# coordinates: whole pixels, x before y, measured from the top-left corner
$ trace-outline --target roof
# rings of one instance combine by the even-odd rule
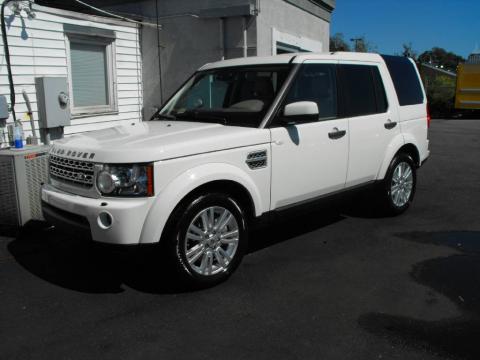
[[[369,53],[343,52],[310,53],[309,53],[301,52],[303,53],[293,53],[262,57],[253,57],[230,59],[206,64],[199,69],[204,70],[216,68],[240,66],[277,64],[302,63],[307,60],[352,61],[373,62],[378,63],[383,61],[379,54]]]
[[[35,0],[35,3],[39,5],[51,7],[66,10],[88,14],[99,15],[99,13],[93,9],[79,3],[73,0]],[[85,0],[84,2],[90,5],[101,8],[106,6],[124,3],[131,3],[133,0]],[[102,16],[109,16],[102,13]]]

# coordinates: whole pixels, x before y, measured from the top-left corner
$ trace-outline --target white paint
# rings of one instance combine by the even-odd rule
[[[72,119],[72,125],[64,129],[66,134],[72,134],[116,125],[124,123],[140,122],[142,117],[142,68],[139,38],[139,28],[135,25],[112,19],[66,11],[35,5],[36,19],[32,20],[24,18],[24,28],[19,17],[15,17],[7,31],[11,57],[12,69],[16,95],[16,108],[17,118],[23,120],[26,109],[21,93],[24,88],[29,95],[34,113],[35,124],[38,128],[38,118],[35,85],[35,76],[63,76],[68,77],[68,63],[67,58],[68,44],[67,37],[63,29],[63,24],[70,24],[114,30],[116,36],[114,57],[117,71],[113,80],[117,88],[114,92],[117,103],[118,111]],[[9,102],[9,92],[7,73],[3,51],[3,45],[0,39],[0,94],[6,95]],[[27,137],[30,133],[30,122],[25,120],[23,124]]]
[[[87,217],[95,240],[108,243],[126,244],[151,243],[159,241],[166,223],[172,212],[185,196],[200,186],[213,181],[226,180],[235,182],[246,189],[253,203],[256,216],[283,206],[292,205],[372,180],[381,180],[398,149],[405,144],[412,144],[418,149],[421,161],[429,156],[425,104],[399,108],[394,87],[382,58],[375,54],[300,54],[293,62],[350,63],[377,65],[385,85],[389,104],[388,112],[371,116],[326,120],[268,129],[239,127],[205,123],[174,121],[156,121],[131,125],[129,120],[136,114],[134,105],[125,105],[122,120],[123,126],[73,136],[58,142],[54,151],[65,150],[62,156],[71,158],[67,151],[95,153],[95,161],[102,163],[135,163],[154,162],[154,197],[139,199],[108,198],[110,212],[116,221],[107,232],[98,225],[96,218],[104,209],[100,200],[65,193],[48,185],[43,188],[42,199],[64,210]],[[292,56],[229,60],[205,66],[209,68],[250,64],[267,64],[289,62]],[[246,163],[247,155],[255,151],[267,151],[267,166],[253,170]],[[108,125],[116,115],[105,115],[99,120],[86,119],[85,123],[96,127]],[[388,119],[399,122],[394,131],[387,131],[383,125]],[[328,133],[345,131],[342,137],[334,138]]]

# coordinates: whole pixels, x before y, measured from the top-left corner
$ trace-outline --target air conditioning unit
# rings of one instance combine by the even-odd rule
[[[0,229],[12,229],[20,227],[24,225],[31,220],[43,220],[41,205],[40,190],[42,184],[48,182],[48,156],[49,146],[29,146],[20,150],[0,150]]]

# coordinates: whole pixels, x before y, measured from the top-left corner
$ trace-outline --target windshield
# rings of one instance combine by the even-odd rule
[[[199,72],[192,77],[167,103],[154,117],[154,119],[162,119],[205,122],[216,122],[226,125],[258,127],[288,75],[291,65],[270,65],[265,66],[222,68]]]

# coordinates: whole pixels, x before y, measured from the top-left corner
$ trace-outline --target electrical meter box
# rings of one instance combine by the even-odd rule
[[[70,111],[67,79],[64,77],[36,77],[35,81],[40,129],[48,129],[69,126],[70,124]]]
[[[9,118],[9,110],[7,100],[5,95],[0,95],[0,125],[2,120],[5,120]]]

